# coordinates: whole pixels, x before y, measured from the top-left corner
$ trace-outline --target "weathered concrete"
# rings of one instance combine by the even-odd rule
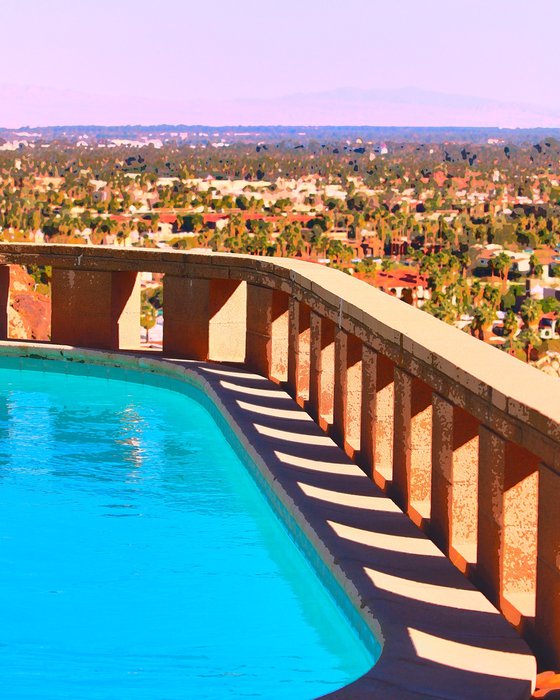
[[[427,519],[430,513],[432,392],[426,384],[396,367],[395,374],[394,424],[393,466],[393,475],[392,490],[399,505],[420,524],[422,520]]]
[[[235,362],[243,362],[245,358],[247,288],[244,282],[226,279],[194,279],[170,275],[164,276],[165,319],[163,341],[164,351],[176,357],[196,359]]]
[[[348,454],[352,455],[360,450],[361,400],[362,382],[361,378],[362,366],[362,344],[356,337],[339,328],[335,332],[335,339],[334,372],[333,429],[332,433],[335,441],[343,447]]]
[[[8,312],[10,293],[10,267],[7,265],[0,265],[0,340],[4,340],[8,338]]]
[[[535,613],[535,598],[537,551],[537,509],[538,465],[534,455],[507,441],[481,426],[480,438],[477,575],[489,597],[494,601],[513,624],[520,625],[520,617],[533,618]]]
[[[1,353],[45,358],[43,368],[46,372],[53,360],[125,367],[132,381],[136,370],[142,374],[138,381],[146,382],[160,374],[182,380],[202,389],[212,400],[235,433],[238,444],[249,458],[248,468],[272,501],[278,498],[296,523],[285,522],[304,549],[312,545],[370,629],[382,644],[380,659],[362,678],[327,697],[342,700],[433,700],[440,697],[450,700],[507,700],[528,699],[536,672],[534,660],[527,647],[488,600],[472,586],[371,480],[337,447],[279,386],[246,371],[201,363],[158,359],[148,355],[108,353],[27,344],[1,343]],[[81,371],[88,372],[88,365],[80,364]]]
[[[478,422],[462,409],[455,406],[435,393],[432,398],[433,408],[431,507],[430,516],[430,533],[441,548],[465,573],[468,569],[468,565],[476,561],[476,526],[478,515]]]
[[[554,473],[545,465],[540,464],[539,469],[540,474],[539,489],[538,550],[536,592],[536,616],[535,627],[541,655],[550,666],[557,666],[559,661],[554,651],[560,648],[560,571],[560,527],[558,527],[558,515],[560,507],[560,476]]]
[[[302,302],[297,301],[294,296],[290,296],[289,303],[289,335],[288,358],[288,385],[290,393],[294,399],[304,401],[309,399],[310,353],[310,308]]]
[[[247,289],[247,324],[246,347],[246,362],[247,366],[269,378],[273,378],[283,382],[287,379],[288,365],[288,295],[281,291],[258,286],[248,282]]]
[[[334,391],[335,378],[334,373],[334,352],[335,324],[327,318],[321,316],[315,312],[311,312],[310,321],[310,351],[309,410],[314,419],[324,427],[331,424],[333,419]]]
[[[53,268],[52,275],[52,306],[51,337],[53,342],[66,343],[79,346],[103,349],[130,349],[138,348],[140,343],[140,286],[137,273],[133,271],[94,271],[72,270]]]

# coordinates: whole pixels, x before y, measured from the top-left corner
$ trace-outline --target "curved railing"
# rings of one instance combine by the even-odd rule
[[[52,265],[52,343],[103,349],[129,349],[139,346],[139,272],[164,273],[164,356],[245,364],[249,369],[285,385],[289,392],[382,489],[386,491],[526,637],[547,663],[558,665],[560,661],[560,383],[537,370],[341,272],[297,260],[213,253],[203,254],[87,246],[0,244],[0,293],[9,298],[9,264]],[[7,338],[7,321],[0,318],[0,329]]]

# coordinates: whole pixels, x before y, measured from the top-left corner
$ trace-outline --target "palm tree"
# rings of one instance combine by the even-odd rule
[[[509,338],[514,336],[519,327],[517,315],[510,309],[506,312],[503,322],[503,331],[504,337]]]
[[[531,350],[539,346],[542,342],[539,336],[534,329],[530,327],[525,327],[520,333],[517,337],[519,341],[523,343],[526,355],[526,362],[529,363],[531,356]]]
[[[543,272],[543,266],[539,262],[538,258],[535,253],[531,253],[530,260],[529,262],[530,266],[530,276],[540,278]]]
[[[483,290],[482,285],[479,279],[475,279],[471,286],[471,291],[473,304],[475,307],[482,298]]]
[[[457,310],[450,297],[445,294],[434,294],[431,300],[426,301],[422,307],[422,311],[426,311],[435,317],[445,322],[450,324],[454,323],[457,317]]]
[[[527,328],[536,328],[542,312],[541,305],[534,299],[527,298],[521,306],[520,313],[522,320]]]
[[[488,329],[491,325],[495,317],[495,313],[494,309],[487,305],[481,303],[474,311],[473,316],[473,320],[471,323],[471,334],[484,341]]]
[[[462,276],[449,288],[449,292],[453,294],[457,308],[459,314],[464,314],[469,310],[471,303],[471,299],[470,288],[466,280]]]
[[[484,300],[488,302],[492,309],[496,310],[500,305],[501,299],[501,295],[500,290],[496,287],[492,285],[486,285],[484,289],[483,296]]]
[[[510,257],[506,253],[502,252],[491,260],[492,268],[496,270],[499,274],[502,281],[502,293],[505,294],[507,289],[507,282],[509,271],[511,267],[512,261]]]

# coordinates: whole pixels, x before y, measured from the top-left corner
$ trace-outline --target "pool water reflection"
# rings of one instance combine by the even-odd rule
[[[373,659],[272,511],[210,414],[194,396],[123,380],[16,369],[34,362],[3,359],[0,363],[0,669],[3,696],[12,699],[80,699],[279,698],[313,698],[343,686],[369,669]]]

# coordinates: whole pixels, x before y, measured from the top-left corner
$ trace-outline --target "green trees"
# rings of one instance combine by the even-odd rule
[[[535,253],[531,254],[529,263],[530,265],[530,275],[534,277],[541,278],[543,273],[543,267],[540,263],[538,258]]]
[[[327,255],[330,259],[334,259],[335,263],[348,262],[352,257],[352,249],[348,246],[338,240],[330,240],[327,249]]]
[[[199,213],[192,214],[188,214],[181,217],[181,223],[180,230],[187,232],[192,232],[199,233],[203,227],[204,223],[203,216]]]
[[[512,338],[518,330],[518,322],[516,314],[509,308],[504,317],[503,322],[503,331],[504,337],[508,338]]]
[[[537,348],[542,343],[537,331],[539,320],[542,314],[541,304],[537,301],[529,298],[524,301],[520,309],[520,314],[524,324],[524,327],[517,338],[523,345],[525,349],[527,363],[531,358],[531,352],[533,348]]]
[[[542,342],[537,332],[531,327],[524,327],[516,338],[524,347],[526,358],[527,364],[531,359],[532,350],[539,347]]]
[[[540,301],[541,309],[543,313],[548,313],[553,312],[560,313],[560,301],[554,297],[547,297]]]
[[[277,237],[276,242],[279,247],[280,255],[290,257],[301,256],[305,249],[305,241],[302,235],[301,227],[297,224],[288,223]]]
[[[146,300],[142,305],[141,310],[140,321],[141,325],[146,331],[146,342],[149,342],[149,331],[156,325],[157,317],[157,313],[154,307]]]
[[[541,306],[536,300],[528,298],[524,301],[520,309],[520,314],[524,323],[527,328],[536,328],[542,312]]]
[[[326,251],[330,240],[328,236],[324,234],[323,230],[319,225],[314,225],[311,232],[310,241],[311,247],[319,257],[326,257]]]
[[[511,257],[504,252],[500,252],[499,254],[490,260],[490,262],[492,269],[499,273],[502,283],[502,294],[505,294],[507,287],[507,282],[508,276],[512,263]]]
[[[474,309],[473,315],[473,319],[471,323],[471,333],[483,341],[495,318],[495,310],[490,306],[486,304],[481,304]]]
[[[483,298],[486,303],[495,311],[499,308],[502,296],[499,289],[492,285],[486,285],[483,292]]]
[[[150,218],[151,222],[151,229],[153,232],[157,232],[159,228],[160,218],[161,217],[157,214],[153,214]]]
[[[395,268],[396,264],[395,261],[390,258],[384,257],[381,264],[381,269],[385,272]]]
[[[424,310],[439,319],[447,323],[451,324],[455,322],[457,318],[457,309],[452,300],[448,295],[435,293],[437,294],[432,295],[432,299],[426,302],[422,308]]]
[[[155,325],[157,321],[157,317],[158,309],[163,309],[163,286],[159,286],[143,289],[141,295],[141,302],[140,321],[141,325],[146,331],[146,341],[149,342],[149,332]]]

